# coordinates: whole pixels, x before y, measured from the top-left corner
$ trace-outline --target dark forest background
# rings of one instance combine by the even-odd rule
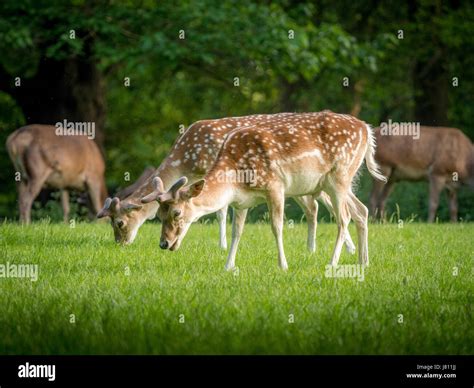
[[[0,217],[17,217],[14,171],[4,146],[8,133],[27,123],[53,124],[66,118],[71,121],[94,121],[98,132],[97,141],[103,149],[107,166],[107,183],[110,193],[133,182],[147,165],[158,166],[183,125],[207,118],[288,111],[318,111],[324,109],[354,114],[375,126],[382,121],[418,121],[426,125],[446,125],[460,128],[473,140],[474,105],[474,7],[470,2],[440,1],[381,2],[377,1],[258,1],[236,0],[162,1],[2,0],[0,10]],[[398,186],[389,201],[389,214],[398,211],[402,219],[414,216],[425,220],[427,212],[427,183],[405,183]],[[460,215],[465,221],[474,218],[474,195],[465,188],[460,193]],[[61,220],[59,205],[50,201],[44,209],[36,206],[35,217],[49,216]],[[364,173],[359,182],[359,195],[367,202],[370,180]],[[448,220],[447,199],[443,196],[439,213],[441,220]],[[301,218],[298,208],[289,204],[287,217],[295,219]],[[260,208],[252,212],[254,220],[261,217],[266,209]],[[130,173],[130,183],[124,179]]]

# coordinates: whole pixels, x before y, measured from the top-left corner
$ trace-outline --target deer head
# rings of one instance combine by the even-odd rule
[[[125,244],[129,244],[133,242],[136,236],[138,229],[146,218],[141,217],[140,212],[144,205],[139,205],[129,201],[122,201],[117,197],[112,198],[108,197],[105,201],[103,209],[97,214],[97,218],[110,217],[112,227],[113,227],[115,239],[117,243]]]
[[[162,180],[158,177],[153,179],[154,191],[140,200],[143,203],[148,203],[152,201],[156,201],[160,204],[157,214],[162,223],[162,232],[160,240],[160,248],[174,251],[178,249],[190,225],[196,218],[192,202],[192,199],[196,197],[201,193],[205,183],[205,180],[200,180],[184,188],[188,180],[186,177],[182,177],[175,182],[168,191],[164,190]]]

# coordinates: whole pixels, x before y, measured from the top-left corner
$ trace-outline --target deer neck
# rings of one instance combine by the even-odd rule
[[[169,161],[165,161],[158,169],[156,174],[153,176],[158,176],[162,180],[163,184],[165,190],[168,190],[177,180],[183,176],[185,176],[188,178],[189,182],[193,182],[198,179],[202,177],[202,175],[197,175],[185,168],[174,166],[173,167]],[[152,188],[152,183],[150,183]],[[152,179],[149,181],[152,182]]]
[[[149,219],[153,219],[156,215],[159,205],[155,200],[151,202],[146,204],[142,204],[142,208],[139,210],[140,214],[140,218],[144,220]],[[133,203],[139,204],[141,203],[141,199],[146,195],[153,190],[153,186],[150,177],[139,189],[132,194],[131,198]]]
[[[203,216],[217,211],[229,205],[234,201],[235,189],[232,184],[224,182],[219,182],[216,180],[206,176],[206,183],[201,194],[191,200],[191,206],[193,207],[194,217],[195,220]]]
[[[159,207],[158,203],[156,201],[152,201],[152,202],[145,204],[141,205],[143,206],[141,210],[140,210],[142,214],[142,218],[147,219],[151,219],[155,218],[157,212]]]

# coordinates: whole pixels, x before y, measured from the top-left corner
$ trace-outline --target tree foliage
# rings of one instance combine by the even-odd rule
[[[313,111],[324,109],[345,112],[359,109],[360,117],[375,125],[386,119],[412,121],[419,112],[421,102],[429,90],[420,90],[426,84],[414,82],[423,70],[430,74],[430,66],[441,69],[447,101],[444,108],[450,125],[460,127],[472,138],[474,109],[467,103],[473,94],[474,9],[469,3],[418,1],[412,4],[343,1],[339,2],[282,0],[273,2],[225,0],[173,1],[95,0],[4,0],[0,6],[0,77],[0,107],[1,141],[20,124],[30,122],[11,93],[16,76],[27,80],[37,77],[41,61],[45,59],[62,63],[84,59],[97,68],[104,85],[107,104],[104,147],[107,165],[107,179],[110,189],[126,185],[125,173],[129,172],[133,181],[147,165],[158,165],[179,132],[180,125],[188,125],[198,119],[288,110]],[[13,170],[3,150],[0,156],[2,191],[0,197],[0,214],[13,215]],[[459,80],[459,87],[452,86],[453,76]],[[416,211],[421,214],[425,204]],[[403,197],[397,200],[403,206]]]

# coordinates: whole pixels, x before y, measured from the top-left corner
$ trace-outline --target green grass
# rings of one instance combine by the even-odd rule
[[[78,224],[74,229],[58,224],[38,223],[28,227],[11,224],[0,225],[0,263],[38,263],[39,281],[14,278],[0,278],[0,353],[5,354],[436,354],[472,354],[474,347],[473,302],[474,246],[474,224],[442,225],[406,224],[401,230],[394,224],[369,226],[371,266],[365,270],[365,280],[326,278],[325,271],[334,243],[336,228],[334,224],[320,224],[317,253],[312,255],[306,252],[306,225],[285,228],[285,244],[289,267],[286,273],[278,269],[275,243],[269,226],[261,224],[246,225],[237,258],[238,273],[224,272],[225,253],[218,249],[217,225],[193,225],[179,252],[165,252],[158,249],[159,224],[149,224],[143,227],[133,246],[121,247],[113,243],[111,226],[100,224]],[[357,263],[356,257],[343,252],[341,264]],[[452,275],[454,266],[458,268],[457,276]],[[75,323],[70,322],[71,314],[75,314]],[[294,323],[290,323],[290,314],[294,315]],[[181,313],[185,323],[180,323]],[[398,322],[402,313],[403,323]]]

